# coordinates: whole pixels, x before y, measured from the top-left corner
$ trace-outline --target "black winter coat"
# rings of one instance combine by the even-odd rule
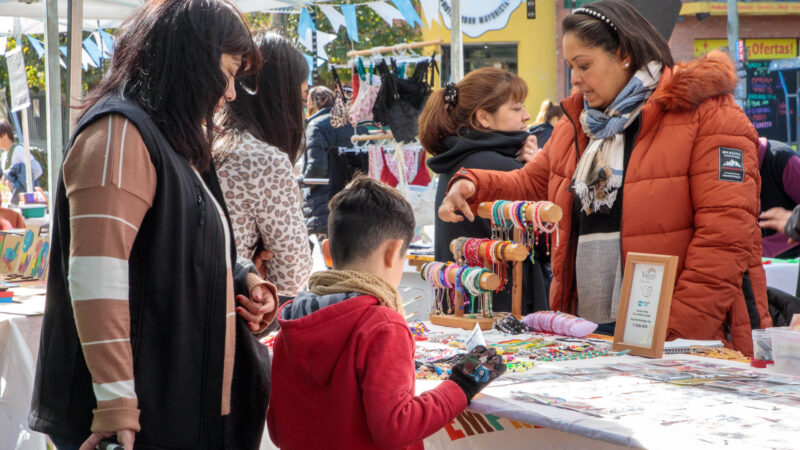
[[[350,140],[354,132],[353,126],[334,128],[330,121],[331,108],[323,108],[308,119],[306,131],[306,150],[303,156],[303,178],[330,178],[328,161],[330,151],[354,146]],[[304,201],[303,211],[309,233],[327,233],[329,189],[327,185],[304,186],[302,190]]]
[[[441,206],[451,178],[460,168],[510,171],[522,168],[524,164],[515,158],[530,133],[524,131],[516,132],[486,132],[475,130],[460,130],[460,136],[448,136],[443,143],[449,149],[441,154],[431,157],[427,162],[429,168],[439,175],[435,204],[436,211]],[[459,223],[448,223],[441,220],[437,214],[435,221],[435,259],[442,262],[453,261],[453,256],[449,248],[451,241],[458,237],[491,238],[491,228],[488,219],[476,218],[473,223],[466,220]],[[523,314],[549,309],[548,278],[540,261],[534,264],[526,260],[523,266],[523,289],[522,310]],[[509,279],[506,288],[493,296],[493,310],[500,312],[511,312],[511,288],[513,279],[509,265]]]

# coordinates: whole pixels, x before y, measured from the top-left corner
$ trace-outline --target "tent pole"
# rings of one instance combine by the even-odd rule
[[[82,96],[82,68],[81,64],[82,56],[82,40],[83,4],[83,0],[69,0],[68,41],[68,52],[69,62],[68,69],[69,82],[67,94],[67,102],[70,107],[77,105]],[[69,124],[70,134],[74,129],[80,114],[80,109],[70,108],[70,117]]]
[[[58,0],[46,0],[44,12],[45,34],[45,46],[46,64],[45,68],[47,125],[46,130],[48,166],[48,175],[49,185],[46,189],[51,193],[49,203],[49,207],[51,220],[56,215],[52,213],[55,189],[62,161],[62,153],[63,139],[61,109],[61,82],[59,62],[60,58],[58,43]]]
[[[450,81],[457,83],[463,78],[464,74],[463,51],[462,28],[461,15],[460,11],[461,9],[460,0],[451,0],[451,72]]]

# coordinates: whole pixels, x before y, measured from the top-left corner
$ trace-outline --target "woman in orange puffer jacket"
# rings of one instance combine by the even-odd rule
[[[565,211],[559,230],[560,245],[553,253],[553,281],[549,298],[552,309],[576,314],[601,324],[600,330],[614,333],[625,256],[630,252],[676,255],[680,258],[670,314],[667,340],[677,338],[722,340],[748,355],[752,354],[751,329],[772,326],[767,306],[765,273],[761,265],[761,235],[758,225],[760,178],[758,169],[756,132],[731,95],[738,81],[729,57],[717,51],[704,58],[674,67],[668,45],[649,22],[624,0],[602,0],[578,9],[563,20],[565,58],[573,71],[571,81],[577,92],[561,103],[566,115],[559,123],[546,147],[524,168],[511,172],[462,170],[454,176],[438,215],[445,221],[463,221],[457,210],[471,221],[478,202],[498,200],[552,200]]]

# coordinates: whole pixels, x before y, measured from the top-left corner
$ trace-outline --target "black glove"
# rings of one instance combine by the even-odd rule
[[[495,349],[489,349],[480,345],[474,348],[468,353],[457,363],[452,368],[449,379],[455,382],[464,392],[469,403],[473,397],[492,381],[503,374],[507,367],[503,360],[502,356],[496,354]]]

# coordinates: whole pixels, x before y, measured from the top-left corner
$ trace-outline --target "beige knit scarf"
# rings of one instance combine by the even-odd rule
[[[378,299],[380,305],[393,309],[405,317],[402,299],[398,291],[383,279],[371,273],[351,270],[330,270],[314,273],[309,280],[309,290],[318,295],[328,295],[354,292],[373,296]]]

